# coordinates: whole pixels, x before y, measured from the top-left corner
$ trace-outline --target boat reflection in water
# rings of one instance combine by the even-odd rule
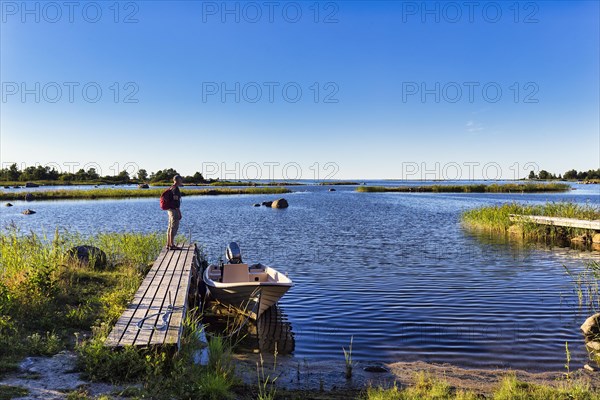
[[[238,342],[236,348],[236,352],[272,354],[277,350],[278,355],[288,355],[293,353],[295,348],[295,340],[291,324],[281,309],[277,304],[272,306],[262,313],[258,320],[253,320],[230,310],[216,303],[205,304],[202,322],[208,335],[226,335],[233,334],[234,342]]]

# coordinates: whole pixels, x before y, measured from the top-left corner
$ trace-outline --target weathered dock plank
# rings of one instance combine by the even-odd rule
[[[540,224],[567,227],[586,229],[595,230],[600,231],[600,220],[585,220],[570,218],[527,215],[510,214],[509,217],[511,221],[523,221],[532,222]]]
[[[133,299],[119,319],[104,344],[109,347],[134,346],[147,346],[179,344],[182,328],[182,323],[187,310],[187,295],[195,263],[196,245],[182,245],[182,250],[169,250],[163,249],[156,260],[140,286]]]

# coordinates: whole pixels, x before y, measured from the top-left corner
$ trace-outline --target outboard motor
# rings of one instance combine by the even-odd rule
[[[226,249],[226,257],[229,263],[232,264],[240,264],[242,263],[242,259],[241,252],[239,245],[235,242],[230,242]]]

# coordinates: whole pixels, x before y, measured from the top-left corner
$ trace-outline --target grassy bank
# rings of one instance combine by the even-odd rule
[[[31,200],[50,200],[73,199],[111,199],[152,197],[159,198],[164,189],[160,188],[146,189],[120,189],[98,188],[100,189],[80,190],[53,190],[41,191],[19,192],[0,192],[0,200],[23,200],[27,195],[31,195]],[[253,187],[245,188],[185,189],[181,190],[182,196],[221,195],[254,194],[282,194],[292,192],[288,189],[279,187]]]
[[[527,239],[558,242],[591,235],[590,231],[583,229],[543,225],[525,221],[510,221],[510,214],[573,218],[585,220],[591,220],[600,219],[600,209],[594,206],[565,202],[549,203],[541,205],[526,205],[514,203],[481,207],[465,211],[462,215],[462,222],[466,227],[480,229],[501,234],[512,234]]]
[[[563,183],[533,183],[517,184],[509,183],[507,184],[493,184],[447,185],[411,186],[390,187],[378,186],[361,186],[356,189],[357,192],[421,192],[444,193],[530,193],[553,192],[562,192],[571,190],[571,186]]]
[[[114,323],[138,287],[146,271],[148,263],[154,259],[163,245],[165,238],[158,234],[139,235],[134,233],[116,234],[101,234],[87,238],[66,233],[47,238],[32,234],[24,236],[12,231],[0,235],[0,269],[2,273],[0,284],[0,361],[0,373],[14,369],[16,362],[26,355],[51,355],[64,349],[73,348],[75,335],[84,331],[89,331],[91,326]],[[105,250],[108,258],[108,269],[97,270],[80,264],[67,255],[67,251],[75,245],[90,244]]]

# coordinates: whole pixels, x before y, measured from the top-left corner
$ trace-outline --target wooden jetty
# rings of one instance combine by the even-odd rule
[[[524,215],[510,214],[509,217],[511,221],[518,221],[531,222],[539,224],[548,225],[586,229],[600,231],[600,220],[585,220],[570,218],[529,215]]]
[[[122,315],[105,341],[105,345],[110,347],[135,346],[148,346],[179,345],[182,332],[182,326],[188,306],[188,293],[190,289],[190,284],[196,275],[196,271],[198,263],[195,244],[184,244],[181,250],[171,250],[163,249],[146,276],[130,304]]]

